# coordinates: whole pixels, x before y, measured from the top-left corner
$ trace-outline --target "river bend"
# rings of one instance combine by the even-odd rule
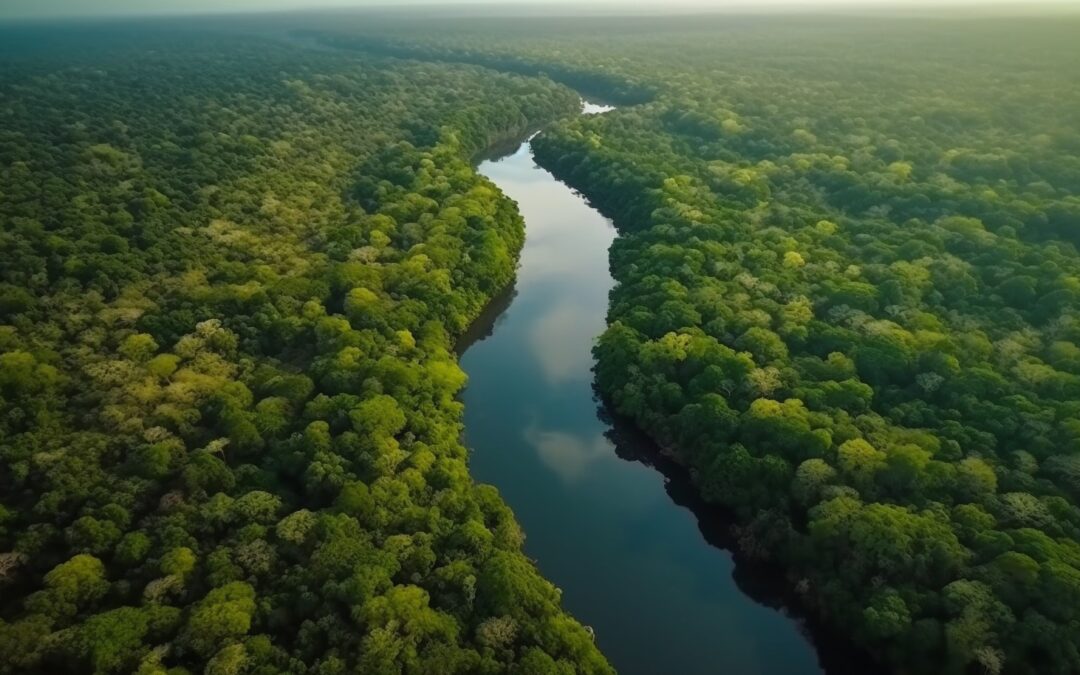
[[[822,672],[816,652],[796,620],[747,596],[736,582],[731,554],[709,542],[696,514],[672,498],[692,490],[674,485],[646,459],[607,418],[594,395],[591,346],[604,327],[612,279],[608,271],[608,250],[616,234],[614,228],[578,194],[534,163],[528,140],[510,155],[480,163],[479,170],[520,206],[527,232],[515,286],[497,303],[482,338],[474,336],[460,361],[470,380],[464,393],[466,441],[472,452],[470,469],[477,480],[495,485],[513,509],[527,536],[525,548],[546,577],[562,589],[564,605],[576,618],[595,629],[598,645],[623,675],[724,673],[734,675],[808,675]],[[586,104],[585,114],[605,113],[609,108]]]

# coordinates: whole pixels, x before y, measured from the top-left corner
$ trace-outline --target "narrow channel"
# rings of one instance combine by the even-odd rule
[[[476,480],[495,485],[513,509],[526,534],[526,553],[536,560],[543,574],[562,589],[565,607],[582,622],[593,627],[600,647],[622,675],[722,673],[737,675],[792,675],[822,673],[818,655],[799,621],[748,596],[736,581],[732,555],[707,540],[707,529],[689,504],[694,498],[641,456],[607,418],[594,395],[591,346],[604,327],[612,279],[608,271],[608,250],[616,234],[613,226],[579,195],[534,163],[528,140],[510,155],[483,162],[478,169],[519,205],[527,230],[515,287],[502,301],[483,336],[475,336],[460,360],[470,379],[464,394],[466,441],[472,451],[471,468]],[[605,113],[610,108],[585,104],[585,114]]]

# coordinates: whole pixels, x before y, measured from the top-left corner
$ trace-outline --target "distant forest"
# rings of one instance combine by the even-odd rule
[[[1080,32],[1080,21],[810,18],[551,19],[309,17],[156,25],[0,28],[0,566],[0,673],[611,673],[587,630],[561,610],[559,593],[521,552],[523,534],[497,492],[469,477],[457,393],[466,384],[452,346],[488,301],[511,281],[525,231],[515,206],[472,169],[481,150],[547,125],[533,144],[537,161],[611,217],[620,232],[609,257],[615,279],[606,331],[596,344],[596,385],[605,400],[689,469],[702,496],[734,513],[741,558],[781,566],[804,607],[897,673],[1080,673]],[[621,105],[603,116],[578,117],[579,92]]]

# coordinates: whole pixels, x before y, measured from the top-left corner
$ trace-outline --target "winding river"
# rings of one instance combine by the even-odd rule
[[[494,304],[478,333],[467,338],[461,364],[471,379],[464,393],[466,442],[472,450],[471,469],[477,480],[497,486],[525,529],[527,554],[536,560],[543,574],[562,589],[565,607],[582,622],[593,627],[600,647],[623,675],[722,673],[734,675],[795,675],[825,672],[801,622],[776,608],[780,603],[755,589],[753,574],[736,568],[730,553],[723,548],[724,527],[711,523],[685,478],[606,415],[593,392],[591,346],[604,327],[609,292],[614,283],[608,271],[608,250],[616,234],[613,226],[580,196],[534,162],[528,140],[511,154],[481,163],[478,169],[518,203],[528,232],[515,287]],[[611,109],[586,103],[584,114],[601,114]]]

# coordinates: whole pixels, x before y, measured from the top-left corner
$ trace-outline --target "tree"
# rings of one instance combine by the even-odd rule
[[[27,606],[32,610],[55,618],[72,617],[80,610],[89,607],[107,593],[109,586],[105,576],[105,567],[99,559],[87,554],[80,554],[55,567],[44,576],[45,589],[31,596],[27,601]]]
[[[184,628],[183,639],[198,653],[205,658],[217,652],[228,640],[239,638],[248,633],[256,610],[255,591],[249,584],[242,582],[233,582],[212,590],[201,600],[195,604]]]

